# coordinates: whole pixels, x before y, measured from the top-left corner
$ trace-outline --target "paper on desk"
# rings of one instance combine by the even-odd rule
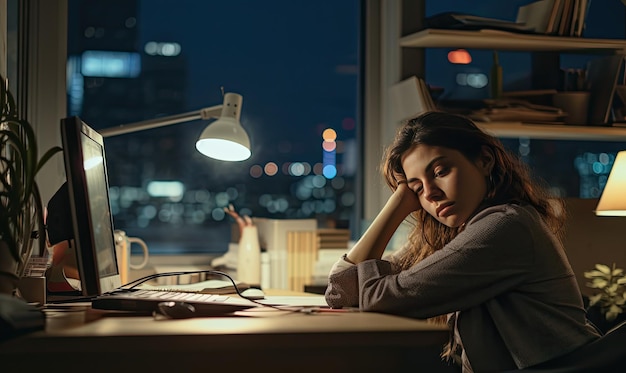
[[[264,299],[258,300],[258,302],[268,305],[283,306],[305,306],[324,307],[328,306],[323,295],[318,296],[268,296],[266,295]]]

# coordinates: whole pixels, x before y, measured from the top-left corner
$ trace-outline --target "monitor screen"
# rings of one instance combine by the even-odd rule
[[[116,259],[113,222],[110,205],[105,153],[103,139],[101,135],[77,117],[70,117],[61,120],[61,131],[68,190],[77,261],[83,295],[88,296],[99,295],[121,286],[121,282]]]

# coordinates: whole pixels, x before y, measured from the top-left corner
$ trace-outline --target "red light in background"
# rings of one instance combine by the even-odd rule
[[[450,51],[448,54],[448,61],[453,64],[468,64],[472,62],[472,60],[471,56],[467,50],[463,49],[458,49],[456,50]]]

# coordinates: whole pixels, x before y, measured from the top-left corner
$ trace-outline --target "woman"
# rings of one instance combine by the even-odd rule
[[[399,132],[393,144],[388,148],[382,171],[393,193],[365,233],[349,252],[335,264],[329,276],[326,300],[331,307],[359,306],[361,310],[391,313],[446,322],[453,331],[451,340],[443,355],[455,359],[466,372],[485,372],[528,367],[567,353],[598,338],[598,333],[587,322],[580,291],[560,240],[564,217],[564,205],[533,180],[521,161],[509,154],[497,139],[484,133],[469,120],[453,114],[430,112],[409,121]],[[408,216],[415,225],[403,247],[381,261],[385,248],[397,228]]]

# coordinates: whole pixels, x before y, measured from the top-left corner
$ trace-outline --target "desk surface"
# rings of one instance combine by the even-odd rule
[[[299,371],[333,371],[337,370],[362,371],[394,371],[414,366],[429,367],[429,372],[447,371],[440,362],[439,354],[448,337],[447,328],[430,324],[423,321],[389,315],[363,312],[300,314],[272,310],[240,313],[249,316],[213,317],[178,320],[156,320],[151,317],[128,316],[91,310],[48,313],[46,330],[15,338],[0,344],[0,359],[3,367],[23,368],[25,364],[34,369],[38,369],[60,364],[65,368],[90,366],[89,372],[133,369],[174,372],[197,368],[205,364],[214,368],[232,368],[235,360],[239,369],[255,369],[262,365],[268,368],[293,369],[295,364]],[[167,357],[168,363],[159,359]]]

